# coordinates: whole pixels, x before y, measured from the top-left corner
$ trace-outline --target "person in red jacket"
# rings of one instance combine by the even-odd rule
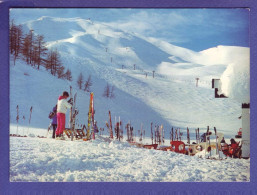
[[[72,97],[68,102],[67,99],[69,97],[69,93],[65,91],[64,91],[62,96],[59,96],[57,104],[57,122],[56,137],[60,137],[63,138],[63,132],[65,128],[65,116],[67,109],[72,107]]]
[[[229,152],[231,156],[234,156],[237,151],[238,147],[239,147],[239,143],[237,142],[232,138],[230,141],[231,142],[230,147],[230,148]]]

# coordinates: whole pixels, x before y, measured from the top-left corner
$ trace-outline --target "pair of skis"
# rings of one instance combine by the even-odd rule
[[[176,141],[180,140],[181,142],[181,137],[183,134],[184,133],[180,132],[180,127],[179,129],[175,129],[175,133],[173,128],[172,126],[170,133],[170,141],[175,141],[176,139]]]
[[[207,150],[209,154],[208,158],[212,157],[211,156],[211,150],[210,137],[209,126],[207,126],[206,138],[206,142],[205,146],[206,144],[205,149],[205,158],[206,156],[206,152]],[[207,145],[208,142],[208,147]]]
[[[187,128],[187,143],[190,144],[190,135],[189,128]]]
[[[119,141],[123,138],[123,134],[122,123],[120,119],[120,118],[119,116],[119,121],[117,122],[116,123],[115,128],[116,139],[120,140]],[[116,120],[116,118],[115,116],[115,122]]]
[[[215,134],[216,140],[216,156],[218,153],[219,159],[221,159],[219,151],[218,142],[218,137],[216,127],[214,127]]]
[[[75,126],[75,122],[77,113],[78,115],[78,110],[76,108],[76,101],[77,93],[75,93],[73,100],[73,104],[70,109],[70,123],[71,137],[71,141],[73,141],[74,137],[75,135],[76,137]],[[70,97],[72,97],[72,86],[70,86]]]
[[[108,127],[109,125],[109,130],[110,138],[113,139],[113,135],[112,124],[111,116],[111,112],[109,109],[109,123]]]
[[[90,94],[89,110],[88,115],[88,122],[87,129],[86,138],[87,136],[86,140],[95,139],[95,131],[94,133],[95,128],[93,127],[95,127],[94,120],[94,112],[95,114],[94,108],[94,104],[93,97],[94,95],[92,91]],[[92,128],[92,132],[91,130]]]
[[[158,145],[164,144],[165,140],[165,132],[163,126],[164,125],[155,125],[155,131],[154,135],[155,133],[155,137],[154,141],[155,139],[155,144],[158,143],[160,144]]]
[[[208,151],[210,154],[211,155],[207,158],[211,158],[212,155],[211,151],[212,153],[210,138],[211,132],[209,132],[209,126],[207,127],[206,140],[206,144],[208,141],[208,147],[206,147],[205,152],[206,155],[206,150],[208,150]],[[216,127],[214,127],[215,136],[216,140],[216,155],[218,155],[220,160],[220,157],[221,159],[219,151],[218,142],[218,137]]]
[[[142,145],[143,141],[143,125],[141,122],[141,129],[137,132],[140,134],[137,134],[141,137],[139,137],[139,141]]]
[[[199,144],[200,142],[199,128],[197,129],[195,129],[196,135],[196,143]]]
[[[129,142],[133,142],[134,141],[133,134],[134,136],[133,131],[134,130],[130,123],[130,122],[126,125],[127,133],[127,141]]]

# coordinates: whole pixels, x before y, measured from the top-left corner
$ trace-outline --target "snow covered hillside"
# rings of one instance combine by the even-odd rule
[[[105,23],[77,18],[54,18],[46,16],[23,24],[25,30],[33,29],[35,34],[43,34],[49,48],[57,48],[61,55],[61,59],[65,67],[71,70],[73,78],[71,83],[63,80],[59,80],[43,70],[38,71],[28,66],[22,61],[17,61],[16,66],[11,60],[10,75],[10,102],[11,124],[16,124],[16,105],[20,106],[20,115],[26,118],[20,120],[20,125],[27,126],[30,106],[34,106],[31,123],[31,127],[47,128],[49,121],[47,117],[49,112],[56,103],[58,97],[64,90],[68,91],[71,84],[77,93],[78,100],[77,104],[79,111],[78,124],[86,124],[89,101],[89,94],[77,88],[76,83],[78,75],[82,72],[85,79],[92,74],[93,85],[91,89],[94,93],[95,99],[96,118],[99,127],[103,127],[108,119],[108,110],[112,111],[113,121],[120,116],[124,123],[130,121],[137,130],[143,122],[146,135],[150,135],[150,123],[163,124],[165,129],[168,133],[172,126],[184,129],[188,126],[194,133],[194,128],[199,128],[204,133],[208,124],[211,128],[215,127],[226,136],[233,136],[241,126],[241,121],[237,119],[241,114],[241,104],[229,98],[225,99],[214,99],[214,91],[211,87],[211,79],[220,77],[228,65],[239,58],[241,54],[248,55],[249,48],[220,46],[200,52],[191,51],[154,38],[150,38],[130,32],[125,32],[117,28],[112,27]],[[115,99],[108,99],[101,97],[107,82],[115,87]],[[200,77],[199,87],[195,87],[195,77]],[[156,71],[154,79],[152,76],[152,71]]]
[[[33,28],[35,34],[44,35],[48,48],[58,49],[64,67],[71,69],[73,81],[58,79],[42,68],[37,70],[18,58],[15,64],[11,55],[10,62],[10,134],[30,135],[26,137],[10,137],[10,181],[33,181],[38,182],[69,181],[155,181],[162,182],[185,181],[250,181],[250,160],[234,159],[211,160],[170,152],[137,148],[126,143],[126,131],[124,130],[124,139],[120,142],[108,140],[108,133],[105,123],[108,119],[108,111],[111,110],[113,123],[120,118],[124,125],[130,121],[136,133],[142,126],[146,131],[146,138],[144,143],[151,143],[150,136],[150,124],[163,125],[165,132],[165,144],[169,146],[170,131],[172,127],[180,128],[183,133],[182,140],[186,140],[186,128],[190,128],[191,142],[195,141],[195,128],[200,128],[200,134],[205,133],[208,125],[213,132],[213,127],[225,135],[226,141],[233,137],[241,126],[241,122],[238,118],[241,114],[241,103],[231,98],[219,99],[214,99],[214,91],[211,87],[211,79],[222,77],[226,80],[226,74],[235,71],[234,66],[244,63],[249,57],[249,48],[230,46],[219,46],[198,52],[173,45],[165,41],[122,30],[106,23],[78,18],[57,18],[45,16],[35,20],[31,20],[21,25],[26,32]],[[58,97],[64,91],[69,91],[70,85],[73,85],[73,94],[77,92],[77,106],[79,113],[76,119],[77,126],[87,124],[89,104],[89,93],[79,89],[77,85],[77,78],[81,72],[85,81],[90,74],[93,82],[91,89],[94,94],[95,119],[99,128],[105,128],[103,137],[97,135],[97,140],[84,141],[78,140],[72,141],[51,139],[50,133],[47,138],[38,138],[37,135],[46,136],[49,123],[48,115],[57,102]],[[108,84],[114,87],[115,98],[103,98],[104,87]],[[31,122],[29,125],[30,106],[33,107]],[[16,123],[17,109],[19,105],[19,123]],[[69,110],[66,116],[66,126],[69,120]],[[200,79],[196,88],[196,78]],[[248,85],[246,80],[242,86]]]

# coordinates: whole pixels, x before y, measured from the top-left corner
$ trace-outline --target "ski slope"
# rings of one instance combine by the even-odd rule
[[[91,74],[93,82],[92,90],[95,96],[96,119],[100,127],[104,127],[105,123],[108,119],[108,110],[112,111],[113,119],[119,116],[124,123],[130,121],[137,129],[143,124],[148,133],[151,123],[162,124],[168,132],[172,126],[184,129],[188,127],[193,130],[198,127],[205,131],[207,126],[215,127],[227,136],[233,136],[241,126],[241,121],[237,119],[241,114],[241,103],[237,102],[232,99],[214,99],[214,91],[211,87],[211,79],[220,77],[229,64],[241,57],[240,52],[246,55],[249,49],[240,47],[219,46],[215,48],[211,48],[201,52],[196,52],[172,45],[167,42],[123,31],[112,27],[105,23],[77,18],[55,18],[46,16],[23,24],[24,30],[34,29],[35,34],[43,34],[47,43],[48,48],[56,48],[60,51],[63,64],[72,71],[73,81],[69,82],[57,79],[42,70],[37,71],[27,66],[20,60],[16,66],[11,66],[10,71],[11,81],[10,79],[11,123],[15,123],[17,104],[24,105],[20,108],[23,115],[28,116],[28,110],[32,105],[34,109],[31,126],[45,128],[49,123],[47,117],[49,112],[56,102],[57,97],[65,90],[69,91],[69,85],[73,85],[74,90],[78,93],[78,107],[79,111],[78,124],[85,124],[87,120],[87,115],[89,100],[89,94],[77,89],[76,82],[78,76],[81,71],[85,79]],[[107,82],[115,87],[115,99],[104,99],[102,95]],[[195,87],[195,77],[200,77],[199,88]],[[155,78],[152,78],[152,70],[156,71]],[[45,28],[46,25],[59,28],[53,28]],[[132,70],[135,63],[137,70]],[[27,125],[25,120],[23,124]]]
[[[15,67],[11,56],[10,61],[10,133],[17,133],[21,135],[31,135],[26,138],[20,138],[10,137],[10,181],[161,181],[165,182],[174,181],[250,181],[250,160],[225,159],[220,161],[214,161],[167,152],[143,149],[133,147],[124,142],[106,142],[99,138],[93,142],[65,141],[37,138],[37,135],[45,136],[50,121],[47,116],[57,101],[58,97],[64,90],[69,91],[69,86],[73,85],[73,94],[77,92],[77,107],[79,111],[77,118],[77,127],[87,123],[87,115],[89,107],[89,93],[79,90],[76,84],[78,75],[82,73],[85,80],[91,74],[93,83],[91,90],[94,94],[95,119],[99,128],[105,128],[105,136],[108,136],[105,125],[108,120],[108,111],[111,110],[113,123],[120,118],[124,125],[130,121],[136,132],[143,126],[146,131],[146,136],[149,141],[151,123],[164,126],[166,140],[169,139],[171,127],[180,128],[183,133],[182,140],[186,139],[186,128],[190,128],[190,136],[194,138],[195,128],[200,128],[200,134],[205,133],[208,125],[212,131],[215,126],[218,132],[222,132],[228,140],[235,135],[241,126],[241,122],[238,118],[241,114],[241,103],[232,98],[220,99],[214,99],[214,91],[211,87],[211,79],[221,77],[227,68],[240,59],[247,59],[249,52],[249,48],[230,46],[219,46],[198,52],[176,46],[164,41],[129,32],[125,32],[118,28],[105,23],[77,18],[59,18],[45,16],[36,20],[32,20],[22,24],[25,31],[33,29],[35,34],[40,34],[44,35],[48,48],[57,48],[60,53],[63,65],[71,70],[73,78],[72,82],[55,78],[43,68],[37,70],[27,65],[21,59],[17,59]],[[115,98],[107,99],[102,96],[107,83],[115,87]],[[29,109],[33,106],[31,122],[29,125]],[[16,121],[17,112],[16,105],[19,105],[19,122]],[[195,82],[196,77],[200,78],[198,88]],[[69,110],[65,116],[68,122]],[[156,71],[153,79],[152,71]]]

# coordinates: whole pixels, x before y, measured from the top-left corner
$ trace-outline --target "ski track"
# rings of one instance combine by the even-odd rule
[[[37,138],[16,138],[10,137],[10,181],[15,182],[23,181],[56,182],[85,182],[89,181],[122,182],[183,182],[201,182],[218,181],[222,182],[237,181],[250,181],[250,160],[233,159],[229,158],[224,160],[215,160],[201,159],[171,152],[168,152],[138,148],[122,142],[114,141],[110,143],[98,139],[91,142],[73,141],[66,141]]]
[[[240,122],[237,118],[240,114],[241,111],[239,103],[226,99],[215,100],[214,95],[214,90],[203,87],[195,87],[195,83],[188,83],[184,81],[179,83],[174,81],[173,82],[167,79],[157,78],[154,79],[150,77],[146,78],[139,70],[134,71],[132,70],[126,70],[126,72],[118,71],[115,68],[107,66],[94,65],[95,72],[101,77],[108,81],[113,83],[117,88],[138,98],[151,107],[165,119],[172,126],[180,127],[185,129],[186,127],[193,128],[205,128],[209,125],[227,131],[235,129],[240,126]],[[233,125],[228,121],[234,121]]]

